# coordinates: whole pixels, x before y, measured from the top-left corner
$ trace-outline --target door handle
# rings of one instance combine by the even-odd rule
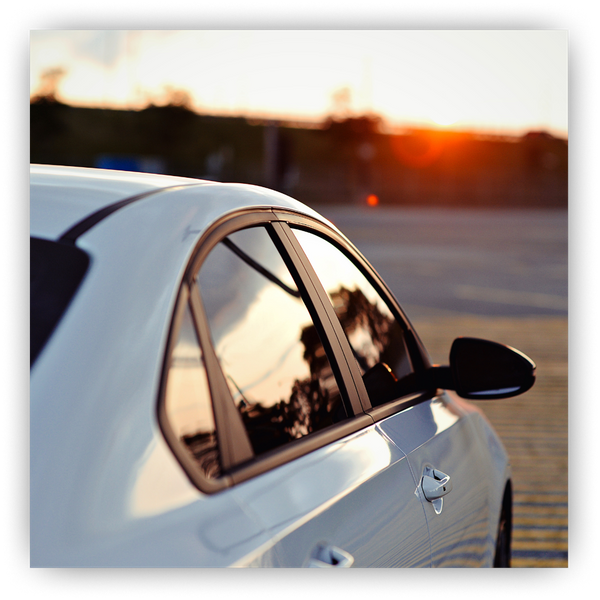
[[[425,499],[433,505],[436,514],[440,514],[443,507],[443,497],[452,490],[452,482],[449,476],[438,470],[426,466],[421,482],[421,486]]]
[[[452,490],[452,483],[449,476],[439,470],[431,469],[428,472],[426,471],[423,476],[422,485],[423,492],[426,499],[431,502],[432,501],[441,498],[447,494]]]
[[[354,557],[350,554],[339,548],[331,545],[319,545],[314,550],[307,566],[310,568],[330,568],[334,567],[341,568],[348,568],[354,563]]]

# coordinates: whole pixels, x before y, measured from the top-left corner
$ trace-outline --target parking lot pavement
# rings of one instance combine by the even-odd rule
[[[524,317],[530,315],[567,316],[567,267],[568,216],[566,210],[495,210],[384,208],[372,211],[338,207],[324,207],[323,211],[361,250],[391,288],[410,316],[426,314],[431,311],[450,311],[468,314]]]
[[[568,430],[567,318],[563,317],[535,317],[521,318],[431,314],[426,317],[415,318],[412,322],[430,353],[433,363],[448,364],[448,354],[452,341],[459,336],[483,337],[521,349],[537,363],[537,376],[534,388],[516,398],[474,403],[481,408],[500,436],[509,454],[513,472],[514,506],[513,541],[513,567],[566,567],[568,563]]]

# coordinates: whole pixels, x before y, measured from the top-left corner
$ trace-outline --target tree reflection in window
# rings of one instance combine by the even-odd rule
[[[337,290],[331,291],[330,295],[334,309],[347,336],[361,370],[363,374],[378,363],[383,362],[389,365],[398,365],[406,358],[403,354],[403,343],[402,332],[398,323],[388,311],[382,312],[376,303],[371,303],[361,289],[350,290],[342,286]]]
[[[405,342],[402,327],[378,292],[354,263],[332,244],[318,236],[303,230],[293,229],[294,233],[302,246],[330,299],[335,312],[339,319],[358,364],[373,406],[381,404],[397,397],[404,391],[413,391],[412,387],[397,385],[398,381],[411,382],[412,366]]]
[[[255,453],[261,454],[322,429],[346,418],[337,383],[330,363],[316,329],[286,266],[265,229],[258,227],[235,232],[212,250],[200,269],[198,283],[211,331],[212,340],[235,402],[241,415]]]

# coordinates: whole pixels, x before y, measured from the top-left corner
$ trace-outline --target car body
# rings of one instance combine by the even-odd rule
[[[422,342],[385,283],[345,236],[310,208],[278,192],[254,186],[137,173],[34,165],[30,173],[31,295],[31,566],[221,567],[226,566],[348,567],[506,566],[510,553],[511,482],[508,455],[481,411],[460,396],[477,398],[513,396],[534,384],[534,364],[513,349],[477,340],[459,339],[452,350],[450,367],[432,366]],[[479,386],[482,372],[492,378]]]

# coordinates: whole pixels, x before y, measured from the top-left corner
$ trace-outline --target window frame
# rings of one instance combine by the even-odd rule
[[[254,207],[229,213],[218,220],[201,236],[192,253],[181,283],[169,329],[160,382],[157,410],[159,426],[168,444],[191,482],[201,491],[208,494],[215,493],[247,480],[359,431],[385,417],[432,397],[435,391],[415,394],[375,408],[371,407],[367,392],[347,339],[327,294],[290,226],[306,230],[323,238],[335,246],[360,269],[390,308],[407,336],[407,345],[414,368],[429,366],[429,360],[423,346],[389,289],[351,243],[340,233],[317,220],[295,212],[277,209]],[[197,283],[198,274],[205,259],[213,248],[232,232],[256,226],[265,227],[297,285],[303,301],[320,336],[338,383],[349,419],[259,455],[255,455],[215,351]],[[165,405],[166,384],[171,356],[180,329],[186,305],[190,308],[207,376],[223,475],[215,479],[208,479],[200,471],[188,451],[171,428]]]
[[[317,235],[334,246],[359,269],[387,305],[402,328],[410,358],[416,373],[422,373],[432,366],[424,345],[388,286],[351,241],[338,231],[318,221],[296,214],[277,211],[277,216],[293,229],[299,229]],[[376,407],[372,407],[358,367],[352,362],[352,371],[355,384],[360,391],[362,404],[365,408],[365,413],[370,415],[375,422],[433,397],[437,390],[424,390],[398,399]],[[337,330],[348,357],[353,355],[350,345],[341,326]],[[319,279],[317,275],[292,231],[292,235],[306,261],[310,266],[310,272],[318,283]],[[338,324],[340,323],[331,306],[327,293],[319,283],[325,297]]]

